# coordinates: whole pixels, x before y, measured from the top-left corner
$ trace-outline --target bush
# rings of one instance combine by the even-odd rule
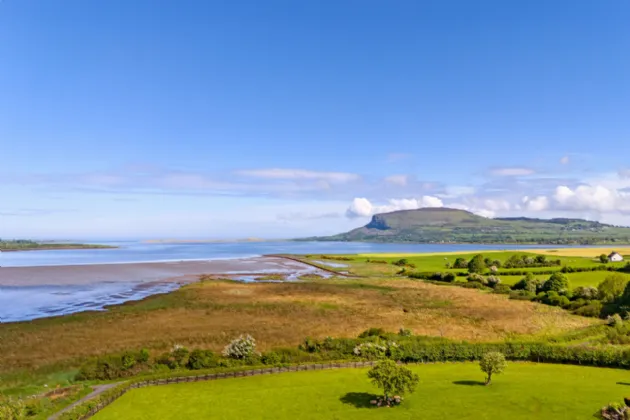
[[[187,363],[186,368],[193,370],[197,370],[215,367],[218,366],[218,362],[217,358],[213,352],[208,350],[204,350],[196,349],[190,353]]]
[[[274,352],[268,352],[263,354],[261,358],[261,362],[266,365],[276,365],[281,364],[282,360],[279,354],[278,354]]]
[[[456,258],[455,262],[453,264],[453,268],[460,269],[467,269],[468,267],[468,263],[466,260],[466,259],[459,257],[460,258]]]
[[[486,286],[479,282],[473,281],[474,282],[470,282],[462,284],[461,286],[465,288],[475,289],[484,290],[489,290]]]
[[[467,280],[469,282],[477,282],[485,285],[487,282],[486,278],[484,276],[477,273],[470,273],[472,274],[468,275]]]
[[[623,321],[620,315],[618,314],[613,314],[615,315],[608,316],[606,320],[607,325],[615,327],[620,327],[623,325]]]
[[[512,292],[510,286],[506,284],[498,284],[494,287],[493,291],[494,293],[501,294],[509,294]]]
[[[492,288],[493,288],[501,283],[501,282],[500,278],[493,275],[491,275],[487,277],[486,281],[488,286]]]
[[[533,273],[527,273],[525,277],[515,284],[513,285],[512,290],[525,290],[535,294],[540,286],[540,282],[534,278]]]
[[[602,302],[597,300],[593,300],[585,306],[581,307],[574,311],[574,314],[589,317],[599,317],[602,311],[603,307]]]
[[[594,287],[578,287],[573,290],[573,299],[580,299],[589,300],[598,299],[599,293],[598,289]]]
[[[22,400],[9,398],[10,399],[0,399],[0,419],[5,420],[19,420],[26,419],[26,408],[24,403]]]
[[[378,328],[372,327],[367,330],[363,331],[358,337],[360,338],[377,337],[385,337],[386,333],[382,328]]]
[[[381,359],[385,357],[387,353],[387,346],[382,345],[376,343],[369,342],[365,343],[362,343],[356,346],[353,351],[354,355],[371,360]]]
[[[400,328],[399,332],[398,333],[399,336],[408,337],[412,336],[412,332],[410,329]]]
[[[537,297],[536,296],[535,294],[529,291],[525,290],[514,290],[509,293],[509,298],[515,300],[532,300]]]
[[[236,359],[245,359],[254,355],[256,347],[256,341],[252,336],[248,335],[241,335],[228,344],[224,349],[222,353],[225,357]]]

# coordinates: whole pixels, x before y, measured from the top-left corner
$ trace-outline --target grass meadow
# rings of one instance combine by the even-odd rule
[[[331,371],[298,372],[144,388],[132,390],[96,415],[93,420],[198,419],[268,419],[272,420],[297,419],[438,419],[445,418],[494,420],[503,418],[529,420],[535,418],[572,420],[592,418],[599,409],[611,401],[619,401],[630,392],[630,373],[622,370],[561,365],[543,365],[527,363],[510,363],[504,374],[495,376],[490,387],[481,385],[484,377],[477,364],[468,363],[423,365],[410,367],[420,376],[420,384],[414,393],[405,397],[403,405],[393,408],[373,408],[368,401],[380,392],[367,379],[367,369],[343,369]]]

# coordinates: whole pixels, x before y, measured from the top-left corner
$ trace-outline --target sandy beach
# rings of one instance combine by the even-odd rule
[[[173,281],[184,282],[195,281],[200,274],[240,274],[263,273],[289,273],[309,271],[311,267],[294,261],[275,257],[257,257],[251,258],[220,260],[143,263],[105,264],[28,267],[0,267],[0,286],[54,286],[87,285],[100,283]]]

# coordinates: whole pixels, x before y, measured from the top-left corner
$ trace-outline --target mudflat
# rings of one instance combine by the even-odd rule
[[[123,282],[186,281],[195,281],[198,275],[207,274],[292,273],[304,271],[312,268],[298,262],[276,257],[255,257],[251,258],[216,260],[167,262],[108,264],[25,267],[0,267],[0,286],[86,285],[98,283]]]

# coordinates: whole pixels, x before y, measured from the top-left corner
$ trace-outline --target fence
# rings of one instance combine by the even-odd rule
[[[297,365],[285,367],[265,368],[240,371],[224,372],[193,376],[185,376],[161,379],[153,379],[133,382],[128,386],[115,393],[108,398],[103,400],[85,415],[79,419],[83,420],[88,419],[123,395],[129,390],[151,386],[168,385],[173,384],[215,380],[233,378],[254,376],[268,374],[274,374],[288,372],[323,370],[345,368],[359,368],[375,366],[377,362],[373,361],[367,361],[363,362],[330,363],[322,364]]]

